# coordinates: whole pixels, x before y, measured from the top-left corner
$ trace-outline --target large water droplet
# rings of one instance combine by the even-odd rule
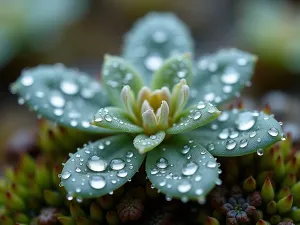
[[[240,76],[238,72],[234,69],[232,68],[228,68],[221,77],[222,82],[224,82],[226,84],[234,84],[238,82]]]
[[[120,170],[124,168],[125,167],[125,163],[123,159],[117,158],[116,159],[112,159],[110,163],[110,167],[114,170]]]
[[[156,166],[161,169],[163,169],[167,168],[168,164],[168,160],[164,158],[161,158],[156,161]]]
[[[236,141],[232,140],[228,140],[225,145],[226,149],[229,150],[233,150],[236,146],[237,142],[236,144]]]
[[[27,76],[23,76],[21,80],[21,84],[24,86],[28,86],[27,87],[32,85],[34,82],[34,80],[32,76],[26,75]]]
[[[161,57],[157,56],[150,56],[146,58],[145,63],[146,68],[152,71],[154,71],[158,70],[163,63],[163,59]]]
[[[269,135],[270,135],[274,137],[278,136],[279,133],[277,129],[273,127],[274,128],[270,128],[268,131]]]
[[[60,88],[62,92],[68,95],[73,95],[78,93],[79,89],[78,85],[74,82],[73,81],[69,81],[65,80],[60,83]]]
[[[238,117],[235,122],[238,130],[245,131],[250,129],[254,126],[256,121],[254,115],[253,117],[253,113],[249,112],[243,112],[238,115]]]
[[[112,121],[112,117],[109,115],[107,113],[104,117],[104,118],[107,122],[111,122]]]
[[[186,163],[183,167],[182,171],[183,175],[190,176],[194,174],[195,174],[196,170],[197,172],[198,166],[197,164],[193,162],[188,162],[190,163]]]
[[[200,111],[195,111],[195,113],[193,115],[193,120],[198,120],[202,115]]]
[[[229,136],[229,130],[230,129],[226,128],[224,129],[219,133],[218,137],[223,140],[227,139]]]
[[[92,176],[90,180],[89,181],[90,186],[95,189],[101,189],[105,187],[106,183],[106,181],[104,177],[96,175],[97,176]]]
[[[240,148],[245,148],[248,144],[248,140],[246,139],[242,139],[240,142],[240,146],[239,144]]]
[[[128,174],[129,173],[125,170],[119,170],[117,173],[117,175],[118,177],[123,178],[127,176]]]
[[[209,168],[215,168],[217,165],[217,163],[212,161],[209,161],[206,166]]]
[[[101,172],[105,170],[107,168],[108,164],[105,160],[95,155],[93,156],[92,156],[88,159],[87,163],[87,167],[91,170],[97,172]]]
[[[198,109],[202,109],[206,107],[206,106],[205,102],[201,101],[199,103],[198,101],[197,108]]]
[[[66,171],[61,174],[61,178],[65,180],[69,178],[71,175],[71,173],[67,171]]]
[[[179,184],[177,188],[179,192],[184,193],[188,192],[191,188],[192,187],[190,183],[191,182],[185,181],[183,181],[183,182]]]
[[[65,100],[62,95],[58,93],[54,93],[50,98],[50,102],[52,106],[53,105],[55,107],[60,108],[64,106],[65,104]]]

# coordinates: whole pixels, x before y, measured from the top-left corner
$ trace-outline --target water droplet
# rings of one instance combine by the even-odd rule
[[[126,153],[126,157],[128,158],[132,158],[133,156],[133,152],[130,151]]]
[[[198,195],[202,195],[204,193],[203,189],[196,189],[195,194]]]
[[[182,151],[181,152],[182,154],[186,154],[190,151],[190,147],[188,145],[184,145]]]
[[[27,87],[32,85],[34,82],[34,80],[32,76],[26,75],[27,76],[23,76],[21,80],[21,82],[23,86],[27,86]]]
[[[127,176],[128,174],[129,173],[125,170],[119,170],[117,173],[117,175],[118,177],[123,178]]]
[[[158,172],[159,174],[159,170],[157,168],[153,168],[153,170],[152,168],[150,173],[153,175],[157,174]]]
[[[78,167],[74,170],[78,173],[82,172],[80,171],[82,170]]]
[[[242,139],[240,142],[240,146],[239,144],[240,148],[245,148],[248,144],[248,140],[246,139]]]
[[[217,165],[217,163],[212,161],[209,161],[206,166],[209,168],[215,168]]]
[[[221,113],[221,114],[218,118],[219,121],[223,122],[227,121],[229,117],[229,113],[225,111]]]
[[[255,132],[257,131],[253,131],[249,134],[250,138],[251,138],[255,137],[257,133]]]
[[[157,138],[156,135],[152,135],[151,134],[150,139],[155,140]]]
[[[236,130],[232,130],[229,137],[232,138],[237,138],[239,136],[239,132],[235,131]]]
[[[198,175],[195,177],[195,181],[197,182],[202,180],[202,176]]]
[[[95,189],[101,189],[105,187],[106,183],[105,179],[104,178],[104,177],[96,175],[97,176],[92,176],[90,180],[89,181],[90,186]]]
[[[226,84],[234,84],[238,82],[240,76],[238,72],[234,69],[232,68],[228,68],[221,77],[222,82],[224,82]]]
[[[202,109],[206,107],[206,106],[205,102],[201,101],[199,103],[198,101],[197,108],[198,109]]]
[[[154,71],[158,70],[163,63],[163,59],[161,57],[157,56],[150,56],[146,58],[145,63],[146,68],[152,71]]]
[[[279,133],[277,129],[273,127],[274,128],[270,128],[268,131],[268,134],[274,137],[278,136]]]
[[[257,155],[262,156],[263,154],[263,149],[258,149],[257,151]]]
[[[64,112],[62,109],[54,109],[53,113],[54,113],[55,116],[62,116]]]
[[[190,176],[194,174],[195,174],[196,170],[197,172],[198,166],[197,164],[193,162],[188,162],[190,163],[186,163],[183,167],[182,171],[183,175]]]
[[[74,82],[73,81],[69,81],[65,80],[60,83],[60,88],[62,92],[68,95],[73,95],[78,93],[79,89],[78,85]]]
[[[213,151],[215,148],[214,144],[213,143],[209,143],[207,146],[207,148],[209,151]]]
[[[101,172],[105,170],[107,168],[108,164],[105,160],[95,155],[93,156],[92,156],[88,159],[87,163],[87,167],[91,170],[97,172]]]
[[[198,120],[201,116],[202,115],[200,111],[195,111],[194,116],[193,114],[193,119],[196,120]]]
[[[112,159],[110,163],[110,167],[114,170],[120,170],[124,168],[125,167],[125,163],[123,159],[117,158],[116,159]]]
[[[55,93],[50,97],[50,101],[51,105],[53,105],[55,107],[60,108],[64,106],[65,104],[65,100],[61,94]]]
[[[245,131],[250,129],[254,126],[256,121],[255,120],[255,116],[254,118],[253,113],[249,112],[243,112],[239,114],[238,117],[235,122],[238,130]]]
[[[191,188],[192,187],[190,183],[191,182],[185,181],[184,181],[178,185],[177,190],[182,193],[184,193],[188,192]]]
[[[224,129],[219,133],[218,137],[223,140],[227,139],[229,136],[229,130],[230,129],[226,128]]]
[[[156,161],[156,166],[161,169],[163,169],[167,168],[168,164],[168,163],[167,159],[163,158],[161,158]]]
[[[109,115],[107,113],[104,117],[104,118],[107,122],[111,122],[112,121],[112,117]]]
[[[65,180],[69,178],[71,175],[71,173],[67,171],[66,171],[61,174],[61,178]]]
[[[228,140],[225,145],[226,149],[229,150],[233,150],[236,146],[236,141],[232,140]]]

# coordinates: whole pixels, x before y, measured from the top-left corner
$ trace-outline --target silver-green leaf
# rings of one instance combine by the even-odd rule
[[[118,57],[106,55],[104,63],[102,70],[102,82],[107,94],[108,99],[114,104],[118,106],[122,106],[123,104],[120,96],[122,89],[125,85],[129,85],[133,93],[137,94],[143,85],[143,81],[139,74],[135,71],[133,67],[127,63],[124,59]]]
[[[228,100],[234,96],[239,95],[240,91],[246,86],[250,84],[250,80],[254,72],[255,63],[257,58],[252,54],[235,49],[222,49],[214,54],[203,56],[197,61],[191,89],[191,95],[190,103],[194,103],[200,100],[204,100],[219,105]]]
[[[142,154],[147,152],[158,146],[164,139],[165,137],[165,132],[161,131],[157,133],[149,136],[143,134],[136,136],[133,142],[134,145],[137,150]]]
[[[100,127],[109,129],[120,132],[133,133],[139,133],[143,132],[143,128],[139,126],[138,126],[131,121],[128,116],[121,108],[113,107],[105,107],[107,108],[102,108],[96,113],[92,122],[92,124]]]
[[[220,111],[214,106],[210,103],[206,103],[206,102],[201,101],[197,104],[192,106],[185,112],[181,115],[179,120],[174,123],[172,127],[168,128],[165,132],[168,134],[176,134],[189,131],[195,129],[204,125],[214,120],[220,115]]]
[[[190,136],[194,138],[196,142],[206,147],[212,155],[229,157],[246,155],[257,151],[259,155],[263,153],[261,152],[266,148],[281,140],[284,136],[280,124],[274,119],[273,115],[268,115],[262,112],[254,111],[249,111],[233,109],[232,111],[223,111],[221,115],[215,121],[189,133]]]
[[[150,181],[156,188],[167,196],[167,198],[179,198],[185,201],[188,200],[202,200],[205,196],[215,185],[221,181],[218,178],[218,165],[215,159],[206,149],[185,136],[178,135],[173,137],[163,144],[148,153],[146,161],[146,171]]]
[[[30,69],[25,69],[19,78],[11,87],[11,91],[19,95],[19,103],[24,104],[25,103],[40,116],[48,119],[62,126],[80,130],[85,132],[100,133],[111,133],[109,130],[96,127],[90,125],[90,121],[99,108],[104,107],[108,104],[106,95],[98,82],[86,74],[77,70],[67,68],[60,64],[54,65],[43,65]]]
[[[115,190],[127,182],[139,169],[144,159],[145,155],[139,154],[132,144],[132,138],[126,135],[120,135],[102,139],[96,142],[87,145],[72,155],[69,160],[65,164],[61,176],[62,183],[70,196],[81,198],[91,198],[105,195]]]
[[[181,79],[185,79],[186,80],[188,85],[192,84],[191,83],[192,75],[192,65],[191,56],[188,54],[183,54],[185,55],[180,55],[174,56],[166,60],[164,64],[156,71],[152,79],[152,90],[159,89],[165,86],[169,88],[170,89],[172,89],[174,85],[178,83]]]
[[[143,75],[147,85],[150,85],[153,73],[162,65],[164,60],[175,54],[182,53],[193,52],[193,41],[190,32],[183,22],[178,19],[174,14],[168,13],[150,13],[143,18],[137,21],[131,30],[125,37],[124,43],[123,54],[122,54],[125,59],[130,61],[133,65],[137,67],[138,71]]]

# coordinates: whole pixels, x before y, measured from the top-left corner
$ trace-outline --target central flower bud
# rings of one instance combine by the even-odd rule
[[[151,91],[148,87],[143,87],[139,92],[137,98],[133,93],[129,86],[124,86],[121,92],[121,96],[124,106],[124,107],[132,121],[138,125],[143,126],[144,130],[146,134],[152,134],[158,131],[167,129],[174,123],[178,120],[187,102],[189,95],[189,88],[184,78],[180,82],[173,87],[171,92],[168,87],[163,87],[159,89]]]

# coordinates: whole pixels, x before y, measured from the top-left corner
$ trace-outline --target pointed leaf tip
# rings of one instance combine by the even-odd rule
[[[143,134],[136,136],[133,142],[133,143],[135,147],[139,152],[141,154],[143,154],[155,148],[156,147],[164,140],[165,136],[165,132],[161,131],[157,133],[149,136]]]

